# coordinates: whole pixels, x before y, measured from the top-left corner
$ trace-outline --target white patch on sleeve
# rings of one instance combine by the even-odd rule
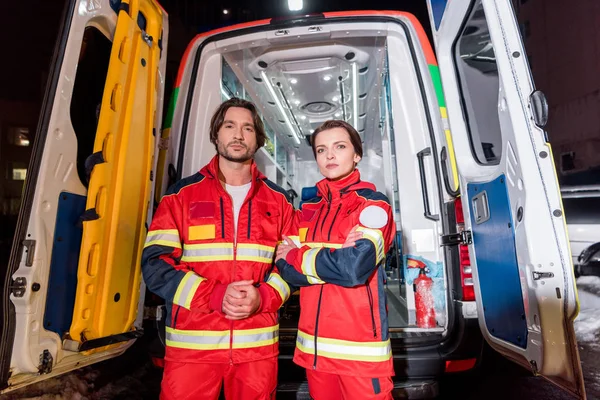
[[[368,228],[377,229],[384,227],[388,221],[388,216],[386,211],[382,207],[376,206],[368,206],[360,213],[359,220],[362,225]]]

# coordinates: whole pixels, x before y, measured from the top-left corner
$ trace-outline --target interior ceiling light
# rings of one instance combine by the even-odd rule
[[[270,94],[274,100],[284,119],[287,126],[295,140],[298,145],[300,144],[300,139],[289,118],[287,113],[284,108],[279,98],[276,93],[270,80],[267,76],[264,71],[260,72],[262,78],[265,83],[268,90]]]
[[[303,6],[303,0],[288,0],[288,7],[290,11],[298,11],[302,10]]]
[[[223,14],[225,15],[229,14],[229,10],[227,9],[223,9]]]
[[[290,78],[290,82],[291,84],[295,84],[297,83],[297,79],[293,78],[291,80]]]
[[[330,76],[332,75],[327,75],[323,77],[324,81],[330,81],[332,77]]]
[[[332,99],[332,101],[336,102],[339,101],[339,97],[338,96],[334,96]]]
[[[341,115],[341,113],[340,112],[337,112],[333,115],[336,115],[334,116],[339,118]]]
[[[358,86],[359,82],[358,81],[358,67],[356,63],[353,63],[352,66],[353,88],[353,94],[352,98],[353,102],[353,125],[355,129],[358,129]]]
[[[303,120],[306,120],[307,117],[304,115],[303,115],[299,117]]]
[[[300,100],[294,100],[294,104],[297,105],[299,105],[301,103]]]

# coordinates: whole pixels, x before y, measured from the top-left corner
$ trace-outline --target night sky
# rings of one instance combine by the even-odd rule
[[[0,65],[0,98],[12,101],[16,100],[41,103],[46,80],[56,40],[65,2],[60,0],[30,0],[26,1],[0,1],[0,15],[10,17],[4,18],[0,28],[4,56]],[[165,0],[160,2],[170,15],[170,36],[169,77],[174,75],[183,51],[192,37],[197,33],[227,25],[259,19],[294,15],[288,9],[287,0],[258,0],[213,2],[205,0]],[[414,13],[422,22],[427,31],[429,27],[426,4],[424,0],[401,0],[397,1],[373,0],[368,2],[356,0],[330,1],[304,0],[304,8],[300,14],[337,11],[369,9],[378,10],[400,10]],[[223,14],[223,9],[229,9],[228,15]]]

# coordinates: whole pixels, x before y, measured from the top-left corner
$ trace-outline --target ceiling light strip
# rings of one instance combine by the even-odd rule
[[[302,133],[302,129],[299,124],[295,115],[291,110],[292,110],[291,104],[289,102],[287,98],[280,82],[277,83],[277,88],[278,88],[282,98],[284,99],[287,109],[290,110],[290,113],[293,119],[294,124],[295,124],[298,129],[299,134],[300,132],[300,137],[304,138],[304,136]],[[298,100],[296,104],[297,104],[301,103]]]
[[[222,84],[221,86],[221,92],[224,97],[229,100],[232,96],[227,92],[223,86]]]
[[[358,123],[358,100],[359,102],[358,95],[358,68],[357,63],[352,63],[353,89],[353,122],[355,130],[359,130]]]
[[[343,120],[347,122],[346,109],[345,103],[346,101],[345,96],[342,75],[338,77],[339,88],[341,99],[341,103],[343,115]]]
[[[280,100],[275,91],[270,81],[263,70],[260,73],[262,78],[265,83],[267,88],[269,92],[273,98],[277,106],[282,114],[288,128],[292,134],[297,144],[300,144],[300,140],[297,134],[290,121],[288,116],[283,107]]]

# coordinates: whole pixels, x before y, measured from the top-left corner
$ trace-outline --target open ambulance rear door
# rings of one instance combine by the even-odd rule
[[[141,316],[138,310],[144,295],[139,262],[146,233],[145,226],[151,191],[155,149],[155,132],[159,132],[166,62],[167,14],[154,0],[72,0],[67,4],[59,35],[26,181],[24,194],[9,263],[5,272],[2,302],[2,328],[0,340],[0,390],[11,390],[77,368],[120,355],[141,333]]]
[[[469,244],[480,326],[484,336],[494,349],[580,398],[586,398],[573,324],[578,311],[578,301],[560,193],[551,150],[543,128],[547,119],[547,104],[542,93],[535,89],[511,1],[507,0],[485,0],[463,1],[428,0],[433,35],[447,106],[448,120],[455,148],[466,227],[459,241]]]

